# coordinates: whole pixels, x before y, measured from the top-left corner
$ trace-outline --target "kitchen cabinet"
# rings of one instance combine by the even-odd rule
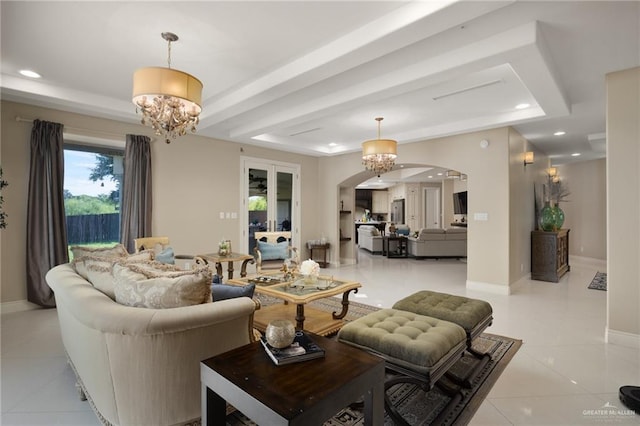
[[[389,204],[388,191],[384,190],[373,190],[372,193],[372,214],[387,214],[389,211]]]

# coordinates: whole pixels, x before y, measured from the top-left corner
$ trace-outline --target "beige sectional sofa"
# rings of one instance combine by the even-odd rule
[[[54,290],[63,343],[70,362],[77,376],[79,389],[88,399],[103,424],[122,425],[194,425],[200,423],[201,409],[200,361],[248,343],[252,340],[253,315],[257,305],[250,297],[242,297],[214,302],[166,309],[155,309],[127,306],[118,303],[78,274],[70,263],[51,268],[46,277],[47,283]]]
[[[408,237],[408,251],[409,255],[417,258],[424,257],[440,258],[445,257],[453,257],[458,258],[467,257],[467,228],[453,227],[448,229],[432,229],[424,228],[419,231],[417,236],[412,236]]]
[[[358,246],[363,249],[365,249],[373,253],[382,253],[383,247],[383,239],[380,232],[376,226],[372,225],[360,225],[358,228]]]

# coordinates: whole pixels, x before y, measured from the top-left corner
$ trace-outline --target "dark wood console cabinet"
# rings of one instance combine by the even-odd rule
[[[569,229],[562,229],[556,232],[550,231],[532,231],[531,236],[531,279],[545,281],[558,282],[563,275],[570,270],[569,261]]]

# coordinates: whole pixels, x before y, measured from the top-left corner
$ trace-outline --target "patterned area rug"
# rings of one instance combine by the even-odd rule
[[[387,392],[393,404],[404,418],[412,425],[464,425],[469,422],[506,366],[521,346],[522,341],[500,336],[484,333],[475,340],[473,345],[475,350],[486,355],[482,360],[466,353],[432,389],[426,392],[419,386],[407,383],[399,384],[390,388]],[[357,405],[343,409],[326,422],[323,426],[358,426],[364,424],[363,414]],[[349,309],[346,320],[352,320],[379,309],[375,307],[356,302],[350,302]],[[336,298],[327,298],[309,304],[316,308],[330,312],[341,310],[341,301]],[[233,426],[257,424],[231,408],[227,417],[227,425]],[[282,302],[273,298],[257,295],[263,305]],[[394,425],[393,420],[385,413],[384,425]],[[467,387],[456,384],[465,381],[470,382]]]
[[[607,273],[597,272],[595,276],[591,282],[588,287],[589,289],[593,289],[605,291],[607,290]]]

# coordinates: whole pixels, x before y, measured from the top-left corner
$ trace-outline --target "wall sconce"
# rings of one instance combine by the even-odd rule
[[[533,164],[534,162],[534,152],[532,151],[528,151],[524,153],[524,167],[529,164]]]
[[[460,179],[462,181],[467,181],[468,177],[467,174],[461,174]]]
[[[555,167],[549,167],[547,170],[547,172],[550,177],[554,177],[557,176],[557,168]]]
[[[461,174],[460,172],[453,170],[447,170],[445,173],[445,177],[450,178],[460,178]]]

